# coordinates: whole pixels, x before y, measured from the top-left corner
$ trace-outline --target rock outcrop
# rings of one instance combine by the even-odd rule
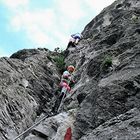
[[[104,123],[98,127],[93,130],[89,135],[87,133],[86,136],[80,139],[81,140],[110,140],[108,139],[117,140],[139,140],[140,136],[140,111],[137,109],[135,108],[125,113],[113,118],[110,120]]]
[[[55,54],[51,53],[49,50],[43,49],[33,49],[29,50],[23,50],[16,53],[11,56],[11,58],[1,58],[0,61],[0,117],[0,140],[11,140],[26,129],[32,125],[36,117],[43,112],[50,113],[52,106],[51,100],[53,96],[54,92],[57,87],[59,80],[59,74],[56,66],[54,62],[50,60],[50,56],[54,57]]]
[[[140,54],[140,31],[140,0],[117,0],[113,4],[106,8],[87,25],[82,33],[84,37],[80,42],[78,46],[74,47],[70,47],[66,50],[67,52],[66,63],[71,63],[76,65],[76,70],[75,75],[77,82],[73,90],[74,90],[73,101],[79,100],[80,106],[77,113],[76,119],[73,139],[77,140],[81,138],[88,133],[88,134],[100,125],[104,123],[112,118],[124,113],[134,108],[140,109]],[[100,139],[100,137],[88,137],[88,139]],[[122,138],[116,132],[116,137],[118,135],[118,139]],[[133,137],[130,132],[127,137]],[[140,134],[138,130],[136,135]]]
[[[38,126],[32,129],[32,133],[24,139],[27,140],[37,139],[38,137],[39,136],[43,140],[47,139],[48,140],[63,140],[66,132],[69,127],[73,130],[73,125],[75,121],[75,116],[77,111],[74,109],[72,110],[67,111],[69,112],[63,112],[59,114],[52,117],[50,117],[41,122]],[[39,138],[38,140],[40,140]]]

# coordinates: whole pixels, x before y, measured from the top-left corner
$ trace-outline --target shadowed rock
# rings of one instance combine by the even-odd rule
[[[0,115],[1,120],[0,125],[0,138],[3,140],[7,139],[11,139],[13,138],[27,128],[32,125],[37,115],[39,115],[44,111],[47,113],[49,113],[51,109],[53,104],[52,104],[51,100],[54,95],[54,89],[57,89],[57,85],[59,81],[59,74],[55,65],[56,64],[52,62],[46,57],[52,53],[45,50],[46,49],[41,49],[33,50],[29,49],[31,50],[22,50],[18,52],[11,56],[11,58],[1,58],[0,61],[0,96],[0,110],[1,108]],[[23,59],[24,57],[24,63],[23,61],[22,57]]]

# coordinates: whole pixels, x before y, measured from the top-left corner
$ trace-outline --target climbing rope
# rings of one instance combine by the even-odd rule
[[[22,136],[28,132],[42,121],[48,117],[48,116],[49,115],[45,116],[40,120],[33,125],[29,128],[20,134],[15,138],[12,140],[17,140]]]
[[[48,117],[50,116],[48,114],[47,116],[45,116],[40,120],[26,130],[20,134],[15,138],[12,140],[17,140],[22,136],[28,132],[30,132],[32,128],[33,128],[37,125]],[[63,104],[63,99],[64,101],[65,96],[67,93],[67,91],[66,91],[63,96],[61,102],[57,111],[58,114]],[[54,116],[53,115],[51,116],[50,117]]]
[[[12,140],[17,140],[22,136],[28,132],[30,132],[32,128],[33,128],[41,122],[48,117],[52,117],[54,115],[50,116],[49,115],[45,116],[40,120],[26,130],[20,134],[15,138]],[[63,96],[61,100],[61,102],[57,111],[58,114],[63,104],[63,102],[68,91],[67,90],[66,88]],[[61,95],[63,90],[63,88],[61,91]],[[62,87],[65,88],[67,87]]]

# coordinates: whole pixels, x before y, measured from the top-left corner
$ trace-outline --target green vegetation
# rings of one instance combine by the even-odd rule
[[[54,57],[53,60],[55,61],[58,68],[60,72],[63,72],[65,68],[64,55],[62,51],[61,53]]]
[[[139,17],[138,16],[133,14],[131,18],[132,21],[134,22],[138,22]]]
[[[107,69],[107,68],[112,66],[112,57],[110,56],[105,56],[105,57],[101,65],[102,70],[103,69]]]

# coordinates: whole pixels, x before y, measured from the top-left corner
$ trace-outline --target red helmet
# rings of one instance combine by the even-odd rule
[[[74,72],[75,71],[75,67],[72,65],[71,65],[67,67],[67,70],[71,72]]]

